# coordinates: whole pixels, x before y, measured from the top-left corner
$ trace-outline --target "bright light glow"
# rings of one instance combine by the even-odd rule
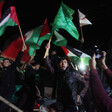
[[[78,66],[80,70],[85,70],[86,66],[82,63],[81,62]]]

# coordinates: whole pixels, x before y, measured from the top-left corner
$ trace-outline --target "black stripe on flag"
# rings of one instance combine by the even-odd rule
[[[0,23],[10,14],[11,10],[9,7],[4,13],[2,17],[1,18]]]
[[[79,57],[83,54],[82,53],[81,51],[78,51],[71,47],[67,45],[66,48],[69,50],[74,54]]]

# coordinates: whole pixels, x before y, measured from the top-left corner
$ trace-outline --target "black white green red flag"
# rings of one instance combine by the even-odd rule
[[[35,49],[36,46],[36,49],[40,49],[41,45],[42,44],[44,40],[49,40],[50,36],[51,35],[49,26],[47,22],[47,19],[45,19],[44,25],[42,25],[36,28],[29,31],[25,34],[26,39],[25,42],[27,46],[28,44],[29,48],[29,55],[33,55],[33,53]]]
[[[16,11],[14,6],[12,6],[6,10],[1,18],[0,23],[0,36],[2,36],[4,34],[5,30],[8,26],[14,26],[19,25],[19,22],[17,16]]]
[[[34,55],[36,54],[33,54],[34,51],[37,44],[37,48],[35,49],[40,49],[41,45],[44,40],[49,40],[51,34],[48,32],[50,32],[49,27],[47,23],[47,20],[45,20],[44,25],[42,25],[38,27],[31,30],[24,34],[24,38],[26,46],[27,46],[27,50],[25,51],[24,52],[23,56],[21,61],[26,62],[29,58],[29,56]],[[22,39],[21,37],[17,37],[16,39],[16,37],[13,39],[10,40],[14,40],[6,47],[8,48],[3,51],[1,56],[9,58],[13,60],[15,60],[19,52],[22,48],[23,42],[22,43]]]
[[[75,64],[78,64],[78,62],[82,62],[83,64],[88,65],[89,64],[89,60],[91,57],[87,54],[75,48],[73,48],[69,46],[64,47],[64,45],[62,48],[64,52],[69,59],[69,60]]]
[[[52,38],[53,43],[57,46],[66,46],[67,45],[67,41],[65,37],[64,37],[55,30],[54,33],[53,40]]]
[[[26,40],[25,40],[26,45],[28,45],[29,46],[29,55],[33,55],[33,51],[34,51],[36,45],[37,45],[37,48],[36,49],[40,49],[41,45],[44,40],[49,40],[50,34],[49,33],[39,38],[40,32],[41,32],[43,25],[31,30],[31,31],[29,31],[25,34]],[[40,40],[38,41],[38,39]],[[38,43],[37,42],[38,41]],[[37,45],[38,44],[38,45]]]

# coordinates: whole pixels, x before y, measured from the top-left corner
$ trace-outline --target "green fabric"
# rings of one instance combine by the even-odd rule
[[[81,62],[86,65],[90,65],[89,64],[90,57],[83,57],[85,58],[80,58]]]
[[[77,29],[72,21],[73,17],[72,16],[74,12],[74,10],[73,10],[67,6],[62,2],[60,6],[60,8],[57,14],[54,19],[54,21],[52,25],[53,26],[52,30],[59,29],[60,28],[65,30],[69,33],[77,40],[79,40],[79,34],[77,30]]]
[[[4,58],[5,57],[0,57],[0,60],[3,60]]]
[[[80,58],[76,56],[69,56],[71,62],[77,65],[80,61]]]
[[[40,49],[41,45],[44,40],[49,40],[50,34],[47,34],[39,38],[39,36],[42,29],[42,26],[40,26],[36,28],[29,32],[30,33],[25,36],[30,39],[26,39],[25,43],[29,46],[29,55],[31,56],[32,55],[36,45],[37,43],[37,48],[38,49]],[[38,45],[37,42],[37,41],[38,41]],[[39,39],[39,42],[38,40]]]
[[[77,56],[71,56],[69,57],[71,61],[72,62],[77,65],[80,63],[83,63],[85,65],[89,65],[89,61],[90,57],[87,57],[81,58]]]
[[[54,31],[54,34],[56,38],[55,41],[52,42],[57,46],[66,46],[67,44],[67,40],[61,35],[56,31]]]
[[[15,93],[19,91],[22,87],[22,85],[16,85],[16,89],[13,95],[12,96],[11,101],[12,103],[16,103],[18,99],[17,95],[16,97],[15,94]]]
[[[18,24],[14,22],[10,17],[7,22],[1,26],[0,27],[0,35],[1,37],[4,33],[7,26],[13,26],[18,25]]]

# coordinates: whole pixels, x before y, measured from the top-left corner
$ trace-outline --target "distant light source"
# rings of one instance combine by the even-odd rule
[[[79,62],[78,68],[81,70],[85,70],[86,68],[86,66],[81,62],[80,64]]]

